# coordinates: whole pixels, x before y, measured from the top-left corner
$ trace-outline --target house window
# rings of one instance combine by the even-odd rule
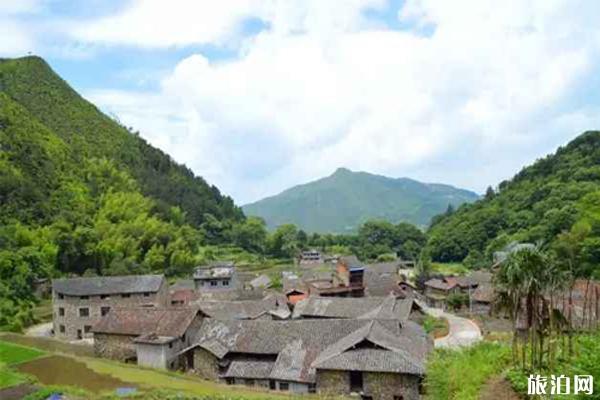
[[[105,316],[110,311],[110,307],[106,306],[102,306],[104,307],[101,307],[101,316]]]
[[[80,296],[80,299],[83,300],[88,300],[89,298],[89,296],[85,295],[84,296]]]
[[[59,332],[61,333],[65,333],[65,326],[63,325],[59,325]]]
[[[229,281],[224,281],[222,282],[223,286],[229,286]]]
[[[103,299],[110,299],[110,295],[101,295],[100,298]]]
[[[130,296],[130,294],[122,294],[121,297],[124,298],[129,298]]]
[[[150,293],[148,292],[144,292],[143,295],[145,297],[149,297],[150,295]]]
[[[218,282],[216,281],[211,281],[210,284],[212,286],[217,286]]]
[[[308,386],[308,392],[311,393],[316,393],[316,384],[314,383],[310,383]]]
[[[404,400],[404,397],[401,395],[394,395],[393,398],[393,400]]]
[[[82,317],[89,317],[89,308],[80,308],[79,311],[79,316]]]
[[[65,309],[61,307],[59,309],[59,316],[64,316],[65,314]]]
[[[59,299],[64,299],[64,295],[61,293],[59,293],[58,296]]]
[[[90,325],[85,325],[84,328],[84,333],[89,333],[91,330],[92,326]]]
[[[250,386],[254,386],[255,382],[254,379],[245,379],[245,382],[244,380],[245,385]]]
[[[185,342],[185,334],[183,334],[181,338],[181,341],[184,342]]]
[[[231,385],[234,384],[234,379],[232,378],[228,378],[230,377],[226,378],[226,383],[227,385]]]
[[[289,383],[287,382],[280,382],[279,385],[279,389],[282,391],[288,391],[289,389]]]
[[[173,343],[171,341],[169,344],[169,348],[172,348],[173,347]]]
[[[363,376],[361,371],[351,371],[349,372],[350,378],[350,391],[353,392],[359,392],[363,390]]]
[[[272,380],[270,380],[269,383],[269,389],[274,390],[276,390],[276,381]]]

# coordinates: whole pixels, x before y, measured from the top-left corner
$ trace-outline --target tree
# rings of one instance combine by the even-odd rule
[[[267,234],[265,222],[261,218],[255,217],[248,217],[245,222],[234,225],[232,229],[232,239],[236,245],[248,251],[258,253],[263,253],[265,249]]]
[[[292,258],[296,256],[299,250],[297,239],[297,234],[298,232],[296,226],[292,224],[285,224],[278,227],[270,236],[268,240],[268,253],[276,257]]]

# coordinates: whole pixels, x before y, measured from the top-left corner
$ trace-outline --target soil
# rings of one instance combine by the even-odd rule
[[[33,375],[44,385],[67,385],[76,386],[92,392],[97,392],[113,390],[122,387],[133,387],[135,386],[108,375],[99,374],[90,369],[83,363],[68,357],[60,356],[59,355],[42,358],[18,365],[16,368],[20,372]]]
[[[482,388],[479,397],[480,400],[521,400],[521,398],[514,390],[508,381],[502,376],[495,376],[488,381]]]
[[[28,384],[22,384],[3,389],[0,389],[0,399],[5,400],[19,400],[26,396],[39,390],[39,388],[35,386]]]

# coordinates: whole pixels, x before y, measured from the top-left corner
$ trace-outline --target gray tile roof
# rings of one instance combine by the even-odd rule
[[[198,313],[197,309],[185,307],[169,308],[139,307],[130,307],[126,308],[114,308],[110,310],[108,314],[92,327],[92,332],[99,333],[138,336],[144,336],[153,335],[157,337],[178,337],[184,334]]]
[[[227,371],[222,377],[228,377],[250,379],[269,379],[274,364],[273,361],[237,361],[232,361]]]
[[[239,320],[246,319],[256,319],[271,311],[277,312],[277,315],[289,315],[289,310],[285,298],[281,299],[276,296],[269,295],[259,300],[246,300],[224,301],[207,301],[201,300],[193,302],[193,305],[201,309],[203,313],[212,318],[224,320],[235,319]]]
[[[418,307],[414,304],[412,299],[398,299],[392,296],[380,297],[347,298],[337,297],[318,297],[312,296],[298,302],[295,306],[292,318],[351,318],[374,319],[392,319],[401,321],[407,320],[413,307]]]
[[[313,366],[317,369],[355,371],[384,372],[389,372],[409,374],[423,376],[425,371],[422,363],[414,360],[406,354],[402,352],[382,350],[378,349],[356,349],[341,353]]]
[[[249,283],[252,287],[257,288],[268,288],[271,284],[271,279],[266,275],[263,274],[251,280]]]
[[[402,360],[393,365],[391,361],[365,360],[365,368],[377,368],[370,365],[379,365],[380,370],[386,364],[393,368],[388,372],[399,372],[400,364],[424,359],[431,346],[430,340],[419,326],[409,321],[403,322],[403,327],[396,321],[377,321],[350,319],[323,319],[288,321],[255,321],[251,320],[221,321],[206,318],[194,339],[195,343],[213,353],[223,354],[222,348],[227,348],[227,353],[244,353],[249,357],[265,356],[270,355],[276,358],[270,375],[271,379],[277,379],[301,382],[314,382],[316,378],[316,371],[313,363],[325,349],[329,349],[330,357],[322,357],[320,361],[325,362],[331,357],[338,357],[355,343],[359,343],[368,337],[373,341],[382,344],[386,351],[397,352]],[[413,369],[405,368],[405,373],[414,373],[420,365],[417,361]],[[372,357],[378,357],[378,353],[373,353]],[[216,347],[215,342],[221,345]]]
[[[164,275],[133,275],[129,276],[114,276],[92,277],[85,277],[66,279],[56,279],[52,282],[54,290],[59,293],[72,296],[95,295],[129,293],[157,292],[160,288],[164,280]]]

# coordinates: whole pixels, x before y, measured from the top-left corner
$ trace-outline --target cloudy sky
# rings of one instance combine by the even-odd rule
[[[150,141],[243,204],[276,193],[292,185],[325,176],[341,166],[395,177],[406,176],[425,181],[447,183],[481,192],[516,173],[523,166],[552,151],[586,129],[600,129],[600,2],[593,0],[503,0],[191,0],[0,0],[0,57],[39,54],[80,93]]]

